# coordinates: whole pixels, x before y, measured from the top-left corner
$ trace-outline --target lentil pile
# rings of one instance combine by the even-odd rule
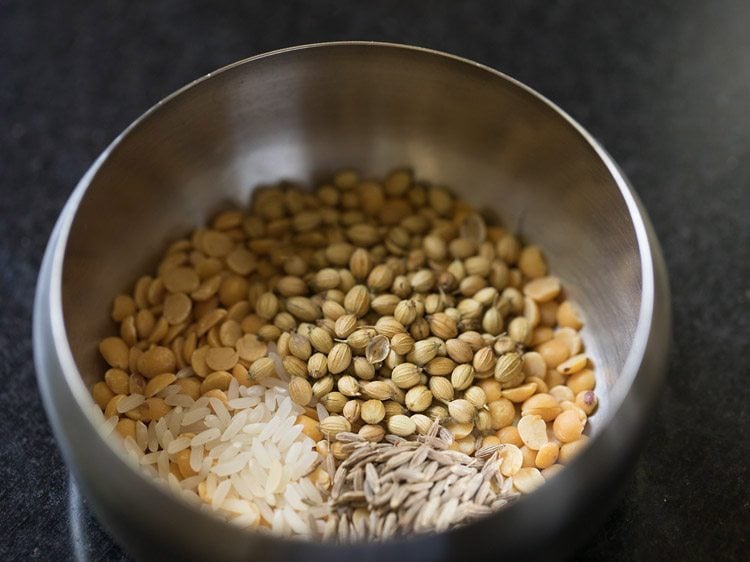
[[[245,528],[265,527],[282,534],[347,540],[378,539],[460,525],[539,487],[585,446],[587,417],[596,410],[595,375],[579,334],[582,323],[577,307],[566,299],[560,280],[550,275],[542,251],[496,225],[487,225],[481,215],[444,188],[417,181],[409,170],[396,170],[381,181],[363,180],[353,171],[343,171],[313,191],[289,184],[255,190],[249,212],[228,210],[168,248],[154,274],[138,278],[132,293],[115,296],[112,313],[120,334],[102,340],[98,348],[109,368],[91,393],[104,414],[104,430],[122,438],[126,451],[137,463],[182,496]]]

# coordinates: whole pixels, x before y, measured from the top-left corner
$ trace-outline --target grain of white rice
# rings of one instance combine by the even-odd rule
[[[265,498],[265,492],[264,488],[265,482],[265,476],[262,481],[254,479],[251,475],[250,481],[246,481],[252,493],[255,498]]]
[[[271,459],[268,453],[263,445],[257,437],[253,442],[251,448],[254,457],[258,462],[261,467],[268,469],[271,465]]]
[[[287,451],[284,461],[285,465],[291,466],[295,464],[301,452],[302,448],[302,443],[296,442],[291,445]]]
[[[240,444],[240,446],[248,446],[252,444],[252,440],[255,438],[253,435],[245,434],[244,432],[240,432],[232,438],[232,442]]]
[[[256,437],[262,432],[265,426],[264,422],[252,422],[254,423],[249,423],[243,428],[242,432],[251,436]],[[252,417],[252,413],[248,418],[248,422],[250,422]],[[259,407],[266,407],[263,405],[259,405]]]
[[[271,441],[277,443],[283,438],[285,438],[295,425],[296,421],[296,417],[288,417],[280,423],[278,428],[276,432],[271,436]]]
[[[279,439],[278,446],[279,450],[284,450],[291,446],[291,445],[299,436],[302,431],[303,427],[302,425],[293,425],[284,431],[283,436]]]
[[[170,489],[174,492],[178,494],[182,491],[179,481],[175,475],[169,472],[167,479]]]
[[[210,450],[209,458],[216,458],[218,463],[224,463],[236,457],[242,448],[242,444],[237,442],[233,442],[229,443],[224,443]]]
[[[281,456],[279,452],[277,447],[272,444],[268,444],[265,448],[268,455],[272,463],[281,459]]]
[[[280,534],[285,534],[286,526],[285,518],[284,518],[282,509],[276,509],[274,512],[273,519],[271,525],[272,530]]]
[[[191,443],[190,438],[186,437],[179,437],[168,444],[167,450],[168,454],[172,455],[177,453],[189,447]]]
[[[272,411],[276,409],[277,404],[275,394],[271,392],[267,392],[264,398],[264,404],[267,410]]]
[[[228,476],[241,470],[247,465],[252,453],[246,452],[236,456],[233,458],[222,463],[216,465],[210,470],[220,476]]]
[[[141,456],[140,461],[141,465],[147,465],[156,464],[158,457],[158,453],[152,452],[151,453],[147,453]]]
[[[309,527],[296,511],[294,511],[290,506],[286,506],[283,510],[285,521],[295,533],[303,535],[308,534],[310,530]]]
[[[218,484],[211,500],[211,506],[214,510],[218,510],[222,505],[227,496],[227,495],[231,488],[231,480],[223,480]]]
[[[119,420],[119,416],[111,416],[110,418],[106,419],[106,421],[101,425],[101,429],[102,435],[106,437],[106,436],[110,435],[116,426]]]
[[[229,388],[226,390],[227,399],[230,400],[238,398],[239,394],[239,384],[237,379],[233,377],[230,382]]]
[[[215,439],[219,438],[221,434],[219,428],[212,427],[204,431],[193,437],[189,445],[195,447],[195,446],[204,445]]]
[[[246,481],[246,472],[243,470],[229,476],[232,483],[233,488],[237,493],[241,497],[248,500],[255,500],[255,495]]]
[[[148,429],[146,425],[141,421],[136,421],[136,442],[140,451],[142,452],[146,450],[147,445],[148,441]]]
[[[258,437],[259,440],[265,442],[271,439],[272,436],[278,431],[282,418],[274,416],[271,421],[265,424],[264,425],[263,429]]]
[[[264,396],[267,390],[266,388],[261,385],[255,385],[248,387],[244,387],[245,390],[241,389],[241,395],[248,396],[255,396],[260,398]]]
[[[254,408],[248,416],[248,424],[252,424],[257,423],[267,418],[269,414],[269,410],[266,408],[265,403],[261,402]]]
[[[166,419],[162,417],[156,423],[156,435],[158,440],[161,441],[163,433],[167,430],[167,428]]]
[[[140,462],[141,451],[138,446],[135,440],[131,436],[127,436],[124,440],[124,444],[126,451],[130,457],[138,463]]]
[[[145,402],[145,396],[141,394],[132,394],[126,396],[119,401],[116,408],[117,412],[121,414],[129,411],[134,409],[138,407]]]
[[[196,488],[199,483],[203,481],[204,477],[200,475],[196,475],[183,479],[180,483],[181,487],[186,490],[192,490]]]
[[[169,472],[169,459],[168,454],[165,450],[161,450],[157,460],[157,465],[160,478],[166,479]]]
[[[228,498],[224,500],[222,507],[227,511],[231,513],[240,515],[245,514],[252,513],[253,511],[248,501],[236,498]]]
[[[198,405],[198,401],[190,409],[183,414],[181,422],[181,426],[188,426],[199,421],[203,419],[211,413],[208,407]]]
[[[184,394],[179,393],[177,394],[173,394],[168,396],[164,399],[166,404],[170,406],[180,406],[187,409],[194,405],[194,401],[192,397]]]
[[[279,378],[288,380],[288,375],[284,369],[281,357],[275,351],[269,350],[268,356],[273,359],[276,373]]]
[[[243,514],[229,520],[233,524],[243,528],[255,526],[255,523],[258,519],[258,514]]]
[[[304,478],[299,480],[299,486],[302,490],[309,501],[314,504],[322,504],[324,500],[320,492],[316,486],[307,478]]]
[[[181,392],[182,388],[181,385],[173,384],[168,386],[159,392],[157,396],[164,398],[174,395]]]
[[[208,401],[211,407],[214,411],[221,425],[225,427],[229,425],[231,421],[231,417],[226,407],[222,401],[217,398],[213,397]]]
[[[266,482],[265,491],[266,489],[266,495],[269,495],[277,493],[279,487],[282,479],[283,467],[278,460],[273,460],[269,468],[269,476]]]
[[[242,428],[246,423],[247,419],[247,412],[241,411],[235,415],[228,424],[221,436],[221,441],[228,441],[236,436]]]
[[[209,496],[213,496],[216,490],[218,484],[218,480],[215,474],[210,473],[206,479],[206,491]]]
[[[159,443],[156,430],[157,422],[151,421],[148,427],[148,450],[153,453],[157,451],[159,447]]]
[[[270,389],[281,389],[286,387],[287,383],[287,379],[283,379],[274,377],[268,377],[261,379],[260,384]],[[268,396],[267,392],[264,396]],[[274,394],[273,398],[277,397]]]
[[[160,438],[160,442],[162,449],[166,449],[174,438],[172,433],[168,428],[161,433]]]
[[[165,417],[167,422],[168,427],[173,436],[179,435],[181,425],[185,425],[182,422],[184,413],[182,408],[179,405],[170,411]]]
[[[200,469],[203,461],[204,452],[202,446],[197,446],[191,448],[189,459],[190,468],[197,473]]]
[[[295,509],[302,511],[306,508],[299,493],[294,485],[288,485],[284,493],[284,497],[287,502],[291,506]]]
[[[327,411],[323,405],[318,403],[317,405],[316,403],[316,410],[318,417],[319,421],[322,421],[328,417],[329,415]]]
[[[195,373],[192,367],[190,366],[186,366],[179,370],[176,374],[177,379],[187,378],[195,375]]]
[[[274,515],[274,511],[263,499],[259,498],[254,501],[259,510],[261,515],[265,521],[269,523],[272,522]]]
[[[242,410],[250,408],[258,404],[260,399],[256,396],[248,396],[246,397],[240,397],[228,400],[228,405],[230,409],[237,410]]]
[[[221,420],[215,414],[210,414],[203,419],[203,423],[206,427],[215,428],[221,428],[222,424]]]

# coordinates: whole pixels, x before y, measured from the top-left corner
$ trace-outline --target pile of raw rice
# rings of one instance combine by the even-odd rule
[[[189,500],[200,504],[242,527],[256,527],[263,524],[279,534],[309,536],[321,533],[329,510],[313,473],[322,458],[315,449],[316,442],[304,434],[296,419],[305,411],[290,400],[287,389],[288,379],[282,372],[280,377],[267,377],[254,386],[240,386],[235,378],[229,384],[225,401],[218,397],[204,395],[194,401],[178,384],[168,386],[157,394],[173,409],[158,420],[134,422],[135,435],[127,434],[123,442],[127,453],[150,474],[167,483],[174,492]],[[131,395],[120,408],[128,412],[144,403],[142,395]],[[113,431],[120,421],[116,415],[107,419],[104,426],[105,434]],[[177,374],[184,377],[192,375],[192,368],[186,367]]]

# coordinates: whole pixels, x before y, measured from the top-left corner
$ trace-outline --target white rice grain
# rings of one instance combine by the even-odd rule
[[[231,480],[223,480],[217,487],[212,497],[211,502],[211,506],[214,510],[218,510],[222,505],[227,495],[231,488]]]
[[[169,459],[168,454],[166,450],[162,450],[159,454],[157,461],[157,464],[159,475],[162,479],[166,479],[169,472]]]
[[[269,523],[273,521],[274,515],[274,510],[262,499],[260,498],[255,501],[255,503],[258,508],[260,513],[264,520],[265,520]]]
[[[291,507],[300,511],[305,511],[305,506],[299,493],[294,485],[288,485],[284,493],[284,498]]]
[[[198,472],[200,469],[203,461],[204,455],[204,451],[202,446],[199,446],[191,448],[189,459],[190,468],[194,471]]]
[[[235,415],[228,424],[221,436],[221,441],[228,441],[236,436],[239,431],[245,426],[247,419],[247,412],[241,411]]]
[[[197,488],[198,484],[203,481],[204,477],[200,475],[196,475],[183,479],[180,483],[181,487],[185,490],[192,490]]]
[[[140,464],[145,466],[146,465],[151,465],[156,464],[158,459],[159,453],[151,452],[152,453],[147,453],[142,456],[140,460]]]
[[[187,395],[183,394],[174,394],[165,398],[165,403],[170,406],[179,406],[187,409],[193,406],[194,402],[193,398]]]
[[[191,445],[191,440],[187,437],[178,437],[169,443],[167,450],[168,454],[173,455],[187,448]]]
[[[233,514],[243,515],[241,514],[257,513],[257,508],[251,505],[248,501],[236,498],[229,498],[224,500],[221,508]]]
[[[305,535],[309,533],[309,527],[296,511],[294,511],[291,507],[287,506],[283,510],[285,521],[296,534]]]
[[[142,452],[139,448],[135,440],[131,436],[127,436],[124,440],[124,444],[126,451],[132,460],[133,460],[140,464],[140,457],[142,456]]]
[[[258,437],[258,439],[264,442],[271,440],[271,438],[279,429],[282,419],[278,416],[274,416],[268,423],[264,424],[263,429]]]
[[[177,379],[187,378],[195,375],[195,373],[192,367],[190,366],[186,366],[179,370],[176,374]]]
[[[122,414],[123,413],[128,412],[138,407],[145,402],[145,396],[141,394],[133,394],[126,396],[119,401],[116,408],[118,413]]]
[[[225,427],[229,425],[231,421],[231,417],[226,407],[222,401],[218,398],[212,397],[209,401],[210,406],[214,411],[218,419],[221,423],[221,427]]]
[[[218,463],[224,463],[236,457],[242,448],[242,444],[233,442],[231,443],[225,443],[216,447],[211,450],[210,455],[211,458],[216,458]]]
[[[288,449],[291,445],[299,436],[303,429],[303,425],[293,425],[288,428],[280,438],[278,444],[279,450],[284,450]],[[296,421],[296,417],[292,422]]]
[[[182,423],[184,413],[182,408],[179,405],[170,411],[165,417],[168,427],[172,434],[176,436],[180,433],[180,429],[181,425],[186,425]]]
[[[269,412],[266,407],[264,403],[259,403],[251,412],[248,416],[248,423],[256,423],[260,422],[268,417]]]
[[[189,446],[196,447],[200,445],[204,445],[215,439],[219,438],[221,434],[220,430],[217,428],[210,428],[200,433],[193,437]]]
[[[160,391],[157,395],[158,396],[166,399],[168,397],[177,394],[181,392],[182,388],[181,386],[176,384],[172,384]]]
[[[112,433],[116,426],[119,420],[119,416],[111,416],[102,424],[101,429],[102,435],[106,437]]]
[[[268,469],[271,465],[271,458],[268,453],[268,452],[258,438],[253,440],[251,448],[254,458],[257,460],[261,467]]]
[[[248,396],[244,397],[240,397],[228,400],[228,405],[230,409],[237,410],[242,410],[246,409],[251,408],[259,403],[259,398],[256,396]]]
[[[148,429],[146,425],[141,421],[136,421],[136,442],[141,452],[143,452],[146,450],[148,441]]]
[[[228,399],[231,400],[237,398],[239,395],[239,384],[237,379],[233,377],[230,382],[229,388],[226,393]]]
[[[283,468],[281,464],[278,460],[273,460],[269,468],[269,476],[265,488],[267,495],[274,494],[277,492],[282,479],[283,472]]]
[[[203,420],[206,416],[210,414],[210,410],[206,407],[197,406],[197,402],[192,408],[183,414],[181,422],[181,426],[188,426],[200,420]]]
[[[246,452],[236,456],[233,458],[223,463],[216,465],[210,470],[219,476],[228,476],[240,471],[246,466],[251,457],[251,452]]]
[[[167,449],[169,445],[174,439],[172,432],[168,429],[163,431],[160,437],[160,444],[163,449]]]

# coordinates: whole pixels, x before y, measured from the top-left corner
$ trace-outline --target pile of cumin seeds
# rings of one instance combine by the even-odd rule
[[[427,434],[411,439],[388,435],[384,442],[372,443],[353,433],[340,433],[336,436],[349,456],[334,470],[329,502],[331,512],[322,538],[345,542],[365,540],[375,541],[424,532],[438,532],[466,523],[493,512],[519,496],[513,490],[512,479],[503,477],[499,469],[501,444],[480,448],[471,456],[449,449],[453,437],[435,420]],[[331,471],[334,458],[330,454],[325,463]]]

